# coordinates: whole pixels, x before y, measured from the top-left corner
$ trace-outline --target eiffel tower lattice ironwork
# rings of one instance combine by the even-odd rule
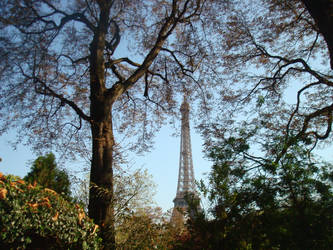
[[[190,107],[185,97],[180,109],[181,115],[181,133],[180,152],[179,169],[177,189],[176,197],[173,201],[174,205],[171,221],[175,222],[177,220],[183,221],[183,217],[179,210],[183,211],[187,209],[188,205],[185,199],[186,194],[195,194],[195,184],[193,164],[192,156],[191,143],[190,132],[189,119],[189,115]]]

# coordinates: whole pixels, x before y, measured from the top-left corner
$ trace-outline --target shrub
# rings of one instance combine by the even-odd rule
[[[98,227],[84,212],[82,207],[77,204],[71,203],[67,201],[60,195],[51,189],[45,188],[35,184],[27,183],[20,179],[11,175],[5,176],[0,172],[0,249],[54,249],[58,248],[67,249],[99,249],[102,240],[98,237]]]

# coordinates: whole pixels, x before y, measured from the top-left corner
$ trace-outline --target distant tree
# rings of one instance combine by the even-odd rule
[[[154,205],[154,197],[156,190],[156,184],[153,182],[152,177],[147,170],[138,169],[133,171],[129,168],[123,167],[116,167],[114,175],[114,192],[113,196],[115,209],[115,220],[117,225],[121,224],[121,219],[129,214],[133,213],[137,210],[142,209],[146,207],[150,207]],[[79,184],[73,197],[83,204],[85,208],[88,208],[89,196],[89,176],[86,176],[86,178],[79,181]],[[101,190],[101,192],[109,192],[106,190]]]
[[[122,223],[116,227],[116,237],[117,247],[120,249],[173,249],[175,239],[180,232],[174,227],[170,223],[170,217],[162,212],[161,208],[155,207],[144,207],[131,213],[128,213],[126,217],[123,217]]]
[[[252,135],[242,133],[237,135],[235,130],[234,137],[217,140],[210,150],[209,157],[214,163],[208,178],[208,185],[201,181],[201,189],[210,202],[209,217],[200,216],[189,222],[190,239],[184,242],[184,246],[199,247],[194,249],[326,249],[333,248],[333,216],[331,212],[333,205],[333,165],[316,161],[307,152],[301,144],[292,146],[290,152],[284,155],[278,165],[274,161],[274,156],[270,152],[271,160],[252,156],[250,143]],[[275,138],[277,145],[281,144],[279,140]]]
[[[169,223],[170,217],[161,210],[154,202],[155,184],[152,179],[152,176],[148,174],[147,170],[134,170],[124,167],[117,167],[115,171],[114,184],[114,194],[115,220],[115,229],[116,235],[115,240],[117,249],[171,249],[176,237],[180,232]],[[83,204],[86,209],[88,205],[89,185],[88,179],[82,181],[73,197]]]
[[[142,209],[150,207],[156,205],[154,198],[156,191],[156,185],[153,181],[152,177],[147,170],[136,170],[132,172],[128,171],[123,171],[119,170],[121,171],[116,171],[115,180],[114,205],[115,203],[115,213],[117,224],[120,223],[123,217]]]
[[[65,170],[60,170],[57,166],[55,159],[54,153],[49,153],[44,156],[38,157],[33,163],[31,169],[24,178],[25,181],[32,183],[36,182],[40,185],[44,187],[52,189],[58,193],[63,195],[69,198],[71,194],[69,176]]]

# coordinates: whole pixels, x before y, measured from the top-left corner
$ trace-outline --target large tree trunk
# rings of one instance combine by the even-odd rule
[[[330,56],[330,62],[332,70],[333,68],[333,0],[302,0],[302,1],[311,15],[315,21],[321,34],[322,34],[327,44]]]
[[[114,249],[115,244],[114,221],[114,213],[112,197],[113,197],[113,169],[112,165],[113,157],[113,149],[114,141],[112,128],[111,115],[109,111],[108,118],[101,122],[95,122],[92,126],[92,158],[90,178],[89,210],[89,214],[90,218],[93,218],[96,224],[100,225],[102,234],[104,249]]]
[[[105,249],[115,249],[114,215],[113,192],[113,153],[114,139],[112,125],[112,117],[111,112],[112,106],[112,102],[110,98],[107,94],[107,89],[105,83],[105,65],[104,52],[106,41],[106,36],[108,27],[110,7],[112,1],[99,1],[100,7],[100,18],[98,26],[90,46],[90,111],[92,139],[92,157],[90,177],[89,205],[88,208],[90,218],[94,219],[94,222],[100,226],[103,243]]]

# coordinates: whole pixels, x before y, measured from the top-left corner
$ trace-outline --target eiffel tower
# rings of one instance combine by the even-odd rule
[[[189,114],[190,108],[188,103],[185,96],[182,104],[180,109],[181,115],[181,137],[180,148],[179,171],[178,178],[177,191],[175,199],[173,200],[174,204],[173,212],[172,213],[171,222],[178,224],[179,223],[183,223],[184,219],[183,215],[180,210],[184,212],[188,209],[188,205],[185,198],[187,194],[195,194],[195,183],[193,166],[191,144],[190,132],[189,119]]]

